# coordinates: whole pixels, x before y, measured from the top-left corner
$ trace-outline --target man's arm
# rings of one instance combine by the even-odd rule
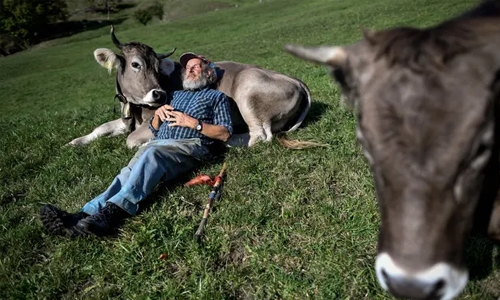
[[[219,125],[214,125],[201,122],[200,123],[202,124],[202,128],[201,133],[206,136],[210,138],[219,140],[225,142],[230,138],[230,133],[226,127]],[[196,126],[197,122],[196,122],[194,126]]]

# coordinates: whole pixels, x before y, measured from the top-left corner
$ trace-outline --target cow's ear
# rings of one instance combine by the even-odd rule
[[[340,47],[328,46],[308,47],[296,45],[286,45],[285,48],[286,51],[300,58],[317,63],[330,66],[335,69],[340,69],[344,68],[347,62],[348,57],[347,52],[344,48]]]
[[[352,93],[353,89],[351,82],[351,69],[349,66],[349,50],[343,47],[328,46],[308,47],[293,45],[286,45],[284,50],[300,58],[320,64],[328,66],[330,69],[331,75],[342,90],[342,95],[341,99],[344,104],[351,108],[357,109],[357,98],[356,93]]]
[[[122,60],[120,56],[116,54],[112,50],[105,48],[99,48],[94,51],[94,56],[96,60],[99,64],[107,69],[110,74],[113,68],[117,68],[117,69],[121,66],[121,62]]]
[[[160,73],[166,76],[170,76],[175,70],[175,62],[167,58],[163,59],[162,58],[160,65]]]

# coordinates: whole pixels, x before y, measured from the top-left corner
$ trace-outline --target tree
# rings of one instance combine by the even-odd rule
[[[142,9],[139,9],[134,12],[134,16],[137,21],[146,26],[148,22],[151,21],[154,16],[159,17],[157,18],[161,20],[163,19],[164,11],[163,6],[160,2],[155,2],[155,3],[146,8]]]
[[[101,12],[105,12],[108,14],[108,18],[109,20],[109,15],[111,11],[115,11],[118,9],[118,5],[123,1],[119,0],[86,0],[86,1],[89,6],[93,11]]]
[[[144,25],[147,25],[148,22],[151,21],[152,17],[153,17],[150,10],[146,9],[139,9],[134,12],[134,16],[137,21]]]
[[[0,0],[0,32],[4,33],[28,43],[32,42],[35,38],[39,29],[51,23],[67,20],[68,14],[65,0]]]
[[[157,1],[158,2],[156,2],[147,8],[152,16],[156,16],[159,20],[162,20],[163,18],[164,13],[163,4]]]

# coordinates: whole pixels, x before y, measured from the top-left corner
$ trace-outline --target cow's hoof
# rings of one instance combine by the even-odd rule
[[[80,137],[75,139],[74,139],[67,144],[69,146],[84,146],[90,143],[92,140],[89,139],[84,137]]]
[[[66,144],[64,145],[67,146],[79,146],[84,144],[78,137],[77,139],[73,139],[73,140]]]
[[[251,136],[249,141],[248,143],[248,147],[251,147],[258,143],[259,141],[264,140],[266,139],[261,136],[257,136],[255,137]]]
[[[146,142],[128,142],[127,140],[126,145],[128,149],[133,149],[138,148],[148,143]]]

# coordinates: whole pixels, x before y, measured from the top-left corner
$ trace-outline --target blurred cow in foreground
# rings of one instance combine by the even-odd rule
[[[485,1],[465,14],[432,27],[423,29],[405,27],[365,33],[363,40],[348,46],[326,46],[310,47],[287,45],[285,50],[301,58],[328,66],[346,98],[357,114],[357,136],[373,174],[381,216],[377,258],[375,268],[380,285],[396,297],[416,299],[452,299],[460,293],[468,281],[468,272],[464,258],[465,242],[473,227],[486,230],[491,238],[500,239],[499,161],[500,35],[500,1]]]
[[[182,66],[178,63],[166,58],[172,54],[175,50],[165,54],[158,54],[150,47],[142,43],[134,42],[123,44],[116,37],[112,26],[111,31],[112,42],[120,49],[121,55],[107,48],[96,49],[93,54],[98,63],[109,70],[116,69],[116,96],[121,102],[122,118],[102,124],[87,135],[72,140],[69,145],[85,145],[101,136],[115,136],[128,133],[126,145],[130,148],[138,146],[148,141],[153,136],[148,127],[148,121],[153,115],[156,108],[166,103],[168,91],[182,89],[181,72]],[[229,97],[232,108],[232,115],[235,132],[243,133],[233,136],[227,144],[235,146],[251,146],[260,140],[270,141],[275,133],[284,131],[288,132],[296,129],[300,126],[311,106],[311,99],[308,87],[301,81],[276,72],[245,64],[229,61],[215,62],[218,78],[215,88],[223,92]],[[319,145],[311,142],[284,143],[285,147],[298,148]]]

